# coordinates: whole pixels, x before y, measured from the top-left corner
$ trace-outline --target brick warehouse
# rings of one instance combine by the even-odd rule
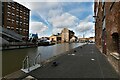
[[[110,62],[117,71],[120,72],[120,1],[118,2],[101,2],[97,0],[96,0],[94,4],[94,13],[95,17],[94,15],[95,21],[95,35],[96,45],[100,50],[101,52],[105,54]]]
[[[24,6],[18,3],[13,1],[8,1],[10,2],[0,2],[1,4],[0,8],[1,6],[2,18],[1,17],[2,24],[0,26],[1,26],[6,30],[7,28],[8,31],[12,31],[16,33],[13,35],[17,35],[17,34],[21,35],[23,39],[30,37],[29,36],[29,18],[30,10]],[[12,41],[8,39],[9,38],[4,36],[6,35],[1,36],[6,38],[3,38],[9,41]]]

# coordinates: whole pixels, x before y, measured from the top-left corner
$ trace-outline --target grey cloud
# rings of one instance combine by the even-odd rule
[[[46,25],[41,22],[31,22],[30,31],[32,33],[41,33],[47,30],[48,28]]]

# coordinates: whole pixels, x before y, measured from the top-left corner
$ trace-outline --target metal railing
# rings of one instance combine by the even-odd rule
[[[29,70],[30,66],[29,61],[29,56],[26,56],[24,60],[23,61],[22,69],[28,69],[29,72],[30,68]]]
[[[39,61],[37,61],[38,59],[41,55],[41,54],[40,52],[37,56],[36,54],[35,60],[34,58],[33,63],[34,64],[30,65],[30,60],[31,60],[29,56],[26,56],[23,61],[22,65],[22,69],[26,69],[28,73],[30,71],[30,67],[32,67],[38,64],[41,64],[37,62]]]
[[[41,53],[40,53],[35,57],[34,64],[33,65],[39,64],[39,63],[37,63],[38,58],[41,57]],[[40,59],[41,59],[41,58]],[[40,60],[41,61],[41,60]]]

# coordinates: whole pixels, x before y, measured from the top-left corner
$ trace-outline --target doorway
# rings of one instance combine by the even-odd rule
[[[119,34],[117,33],[113,33],[112,35],[113,47],[113,51],[119,53]]]

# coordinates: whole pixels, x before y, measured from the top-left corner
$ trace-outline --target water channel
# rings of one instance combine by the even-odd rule
[[[31,48],[18,49],[12,50],[6,50],[2,51],[2,61],[3,65],[2,66],[3,76],[4,76],[11,73],[21,69],[22,67],[22,63],[25,57],[28,56],[30,57],[31,65],[34,59],[35,59],[36,55],[40,53],[41,55],[40,59],[38,60],[40,61],[44,61],[52,57],[63,53],[70,50],[71,49],[72,49],[79,46],[83,45],[85,43],[69,43],[71,44],[67,43],[61,43],[63,44],[58,44],[50,46],[42,46]]]

